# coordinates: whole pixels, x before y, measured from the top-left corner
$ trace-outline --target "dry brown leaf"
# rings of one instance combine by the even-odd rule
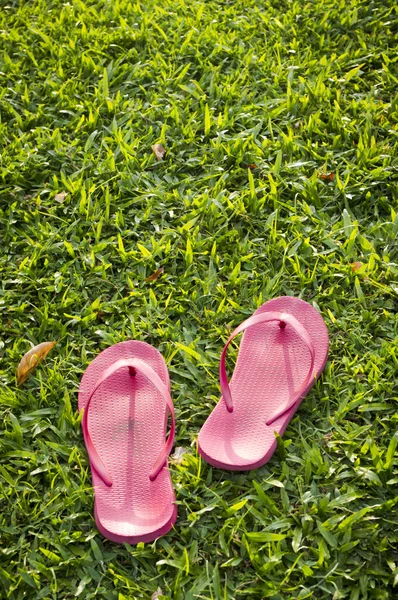
[[[67,195],[67,192],[63,191],[61,192],[56,194],[55,196],[55,200],[60,203],[62,203]]]
[[[162,160],[165,156],[166,154],[166,150],[163,146],[162,144],[156,144],[152,146],[152,149],[158,161]]]
[[[364,373],[357,373],[355,376],[357,380],[362,381],[366,379],[366,374]]]
[[[363,265],[363,263],[358,261],[359,262],[356,262],[352,263],[351,268],[353,273],[360,269]]]
[[[333,181],[335,177],[335,173],[333,172],[326,174],[322,173],[318,173],[318,178],[326,182],[331,182]]]
[[[147,277],[145,281],[148,282],[156,281],[159,277],[160,275],[164,273],[164,269],[165,268],[161,267],[149,276]]]
[[[247,168],[251,169],[249,170],[254,170],[258,169],[258,166],[256,164],[252,163],[251,163],[247,165]]]
[[[330,433],[328,433],[324,435],[322,443],[323,446],[327,446],[328,443],[332,437],[332,434]]]
[[[45,359],[51,349],[55,346],[57,342],[43,342],[30,350],[24,355],[19,364],[17,370],[17,382],[19,386],[23,384],[42,359]]]

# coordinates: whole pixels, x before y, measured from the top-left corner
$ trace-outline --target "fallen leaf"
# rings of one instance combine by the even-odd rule
[[[166,150],[163,146],[162,144],[156,144],[152,146],[152,149],[158,161],[162,160],[165,156],[166,154]]]
[[[45,359],[51,349],[55,346],[57,342],[43,342],[30,350],[24,355],[19,364],[17,370],[17,382],[19,386],[23,384],[42,359]]]
[[[326,174],[322,173],[318,173],[318,178],[326,182],[331,182],[333,181],[335,177],[335,173],[333,172]]]
[[[240,167],[246,169],[255,170],[259,168],[255,163],[249,163],[241,162],[240,165]]]
[[[188,449],[183,447],[176,447],[174,452],[170,457],[173,462],[177,464],[181,463],[183,459],[185,454],[189,453]]]
[[[67,195],[67,192],[63,191],[61,192],[56,194],[55,196],[55,200],[60,203],[62,203]]]
[[[332,438],[332,434],[330,433],[328,433],[324,435],[322,443],[323,446],[326,446],[331,439]]]
[[[146,282],[150,282],[155,281],[159,278],[160,275],[164,273],[164,269],[165,268],[161,267],[145,279]]]
[[[158,600],[159,597],[163,595],[162,589],[159,586],[156,591],[152,594],[151,599],[152,600]]]
[[[364,373],[357,373],[355,376],[357,380],[361,381],[366,379],[366,374]]]
[[[363,263],[361,262],[355,262],[351,264],[352,271],[353,273],[360,269],[363,265]]]

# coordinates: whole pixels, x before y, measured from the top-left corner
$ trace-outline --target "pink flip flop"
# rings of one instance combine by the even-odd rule
[[[174,491],[166,461],[173,445],[175,429],[174,407],[170,394],[170,383],[167,367],[160,353],[150,345],[139,341],[126,341],[114,345],[101,352],[88,367],[81,380],[78,402],[79,410],[84,410],[82,421],[83,432],[90,463],[95,494],[95,518],[97,527],[103,536],[115,542],[134,544],[152,541],[168,532],[175,522],[177,514]],[[173,422],[166,442],[168,412]]]
[[[323,370],[327,360],[329,342],[327,328],[321,315],[308,303],[295,297],[280,297],[264,303],[254,314],[235,329],[229,338],[222,353],[220,363],[220,381],[222,397],[200,431],[198,441],[199,452],[210,465],[231,470],[249,470],[263,465],[270,459],[276,448],[275,430],[281,436],[301,402]],[[234,372],[229,384],[225,365],[227,348],[234,337],[244,331]]]

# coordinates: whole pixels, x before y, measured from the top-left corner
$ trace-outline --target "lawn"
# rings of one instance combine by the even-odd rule
[[[1,0],[0,21],[0,399],[2,424],[0,441],[0,598],[21,599],[241,599],[392,600],[398,593],[397,441],[398,297],[398,117],[397,10],[392,0],[235,1],[139,0]],[[101,537],[95,527],[90,473],[77,410],[77,391],[82,373],[101,349],[130,337],[145,341],[162,351],[170,371],[177,421],[176,451],[170,465],[178,503],[178,519],[174,531],[153,543],[119,547]],[[320,310],[328,326],[331,344],[327,369],[298,411],[270,463],[258,470],[238,474],[212,468],[199,458],[196,448],[197,433],[219,398],[218,359],[229,332],[266,300],[281,295],[297,295]],[[47,358],[19,389],[16,385],[16,368],[22,356],[36,343],[58,341]],[[159,142],[168,150],[159,162],[150,148]],[[228,358],[230,370],[237,353],[238,339]]]

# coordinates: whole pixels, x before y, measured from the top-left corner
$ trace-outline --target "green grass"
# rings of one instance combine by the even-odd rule
[[[397,443],[398,295],[398,124],[397,11],[392,0],[234,1],[165,0],[1,1],[0,22],[0,360],[1,439],[0,474],[0,597],[13,599],[138,598],[207,599],[393,599],[398,593]],[[77,410],[77,390],[82,372],[101,349],[129,337],[147,341],[162,351],[170,370],[178,426],[176,446],[186,449],[182,462],[173,460],[171,469],[180,511],[174,531],[154,543],[135,547],[113,545],[98,534],[93,521],[93,493]],[[272,460],[263,468],[242,475],[212,469],[197,456],[196,434],[219,398],[218,359],[229,332],[265,300],[284,294],[300,296],[320,309],[329,329],[332,349],[326,370],[290,425]],[[15,385],[15,370],[22,355],[37,343],[57,339],[59,344],[20,390]],[[165,160],[158,163],[150,148],[157,142],[168,148]],[[165,273],[151,284],[145,279],[162,266]],[[335,181],[326,184],[317,175],[335,171]],[[353,273],[354,261],[364,265]]]

